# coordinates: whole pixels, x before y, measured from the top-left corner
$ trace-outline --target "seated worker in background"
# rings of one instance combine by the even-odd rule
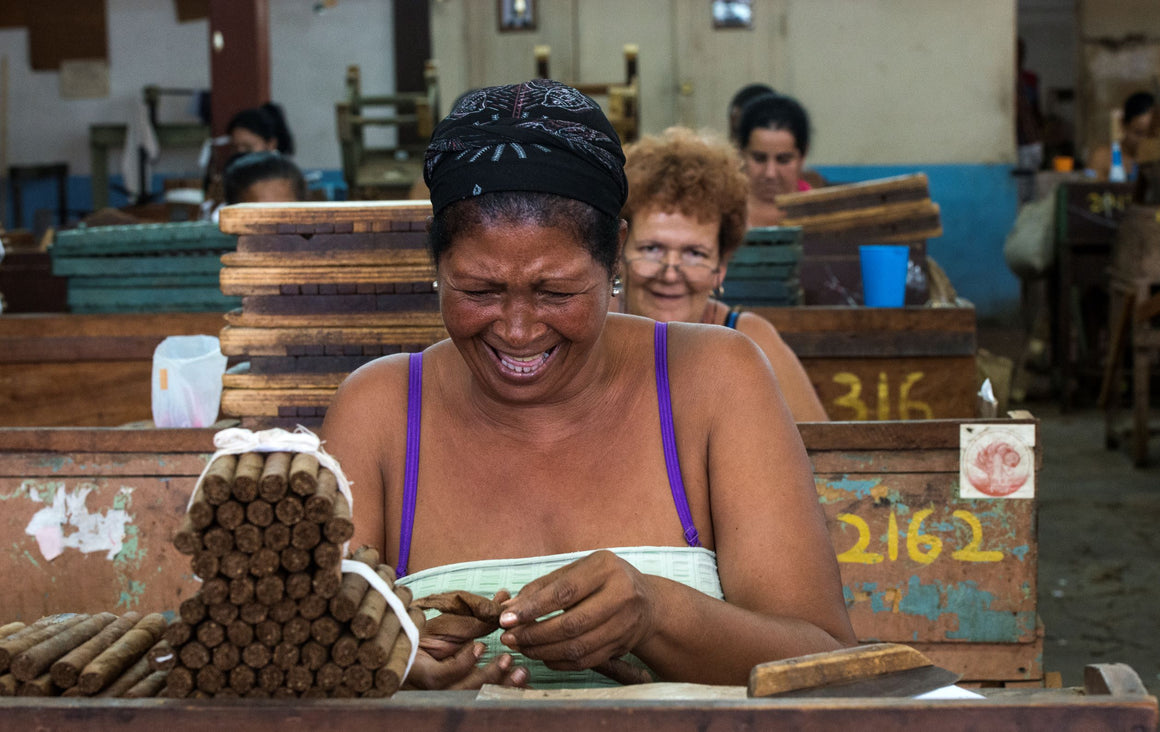
[[[321,436],[352,482],[357,516],[353,545],[373,545],[416,597],[462,589],[504,601],[498,631],[487,636],[476,619],[442,615],[427,622],[408,683],[419,688],[477,688],[483,683],[578,686],[610,683],[595,671],[615,662],[641,664],[662,680],[744,685],[754,664],[842,647],[855,642],[809,460],[766,358],[752,341],[733,330],[609,313],[609,301],[627,226],[619,217],[627,192],[621,147],[611,123],[589,98],[558,82],[541,79],[470,92],[436,128],[424,161],[433,214],[429,234],[441,314],[450,337],[419,353],[384,356],[354,371],[339,388],[327,412]]]
[[[1137,175],[1136,164],[1141,142],[1146,138],[1157,136],[1154,128],[1155,96],[1146,92],[1138,92],[1129,96],[1124,102],[1120,122],[1122,163],[1127,180],[1135,180]],[[1108,180],[1112,159],[1111,145],[1105,145],[1093,151],[1088,160],[1087,168],[1095,173],[1099,180]]]
[[[294,154],[294,142],[281,107],[275,103],[269,102],[261,106],[240,111],[231,118],[227,126],[227,132],[236,153],[243,153],[263,151],[275,151],[287,156]]]
[[[776,93],[774,89],[767,84],[759,83],[751,83],[738,90],[730,101],[729,110],[729,138],[732,143],[739,146],[739,127],[742,110],[747,103],[757,97]]]
[[[770,362],[795,421],[827,421],[827,415],[799,360],[767,320],[753,313],[741,313],[710,296],[722,288],[729,258],[744,241],[748,187],[737,153],[725,140],[674,126],[658,136],[647,136],[626,148],[625,172],[630,190],[621,215],[630,225],[623,256],[624,292],[612,308],[666,322],[678,321],[726,325],[746,334],[758,344]]]
[[[802,178],[804,161],[809,149],[810,127],[808,114],[802,105],[791,97],[780,95],[765,95],[752,100],[744,107],[739,128],[739,141],[746,173],[750,184],[748,204],[748,228],[779,225],[784,215],[774,202],[777,195],[809,190],[813,187]]]
[[[301,171],[294,163],[277,152],[263,151],[236,156],[226,165],[223,183],[226,204],[276,202],[296,202],[306,200],[306,183]]]

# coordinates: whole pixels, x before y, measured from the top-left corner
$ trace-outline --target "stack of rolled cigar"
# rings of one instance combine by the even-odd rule
[[[166,627],[165,617],[155,612],[143,617],[133,611],[119,616],[107,612],[94,615],[68,613],[44,617],[26,626],[22,623],[12,623],[0,627],[0,696],[62,696],[142,698],[155,696],[165,685],[166,665],[150,663],[152,658],[172,656],[169,645],[162,637]]]
[[[192,557],[192,570],[203,582],[197,593],[180,604],[179,618],[164,632],[173,656],[164,695],[171,697],[383,697],[393,695],[402,681],[411,646],[387,600],[358,575],[341,573],[342,547],[353,534],[350,506],[340,491],[334,474],[310,454],[283,452],[218,456],[197,486],[183,524],[173,540],[178,550]],[[370,547],[355,551],[353,558],[369,566],[393,589],[394,573]],[[394,590],[407,607],[412,597],[402,586]],[[416,624],[424,623],[421,609],[409,612]]]

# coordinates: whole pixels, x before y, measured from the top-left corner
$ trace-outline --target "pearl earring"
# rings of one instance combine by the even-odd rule
[[[439,284],[438,280],[436,280],[432,282],[432,287],[435,292],[438,292],[439,288]]]
[[[612,282],[611,293],[613,297],[617,297],[621,294],[622,290],[622,283],[620,277],[616,275]]]

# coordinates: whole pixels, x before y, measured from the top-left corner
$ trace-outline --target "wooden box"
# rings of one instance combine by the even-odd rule
[[[153,351],[167,335],[218,334],[223,322],[221,313],[171,313],[155,314],[123,313],[86,315],[70,314],[29,314],[0,316],[0,426],[112,426],[152,419],[151,382]]]
[[[801,361],[831,420],[893,420],[970,418],[976,415],[977,378],[975,362],[976,342],[975,309],[968,307],[942,308],[910,307],[896,308],[826,307],[809,306],[785,308],[756,307],[751,310],[770,321]]]
[[[996,469],[989,453],[972,450],[973,440],[1002,439],[999,447],[1009,467],[1033,483],[1042,461],[1034,420],[1024,413],[1020,418],[988,421],[948,420],[862,424],[811,423],[799,426],[813,465],[816,485],[840,564],[846,601],[858,640],[906,643],[928,655],[935,663],[964,674],[969,681],[1029,681],[1042,679],[1043,631],[1036,612],[1037,572],[1036,497],[964,497],[959,470]],[[972,435],[964,444],[964,428]]]
[[[1042,639],[1036,616],[1035,499],[967,499],[960,497],[960,429],[993,425],[1034,429],[1036,422],[1028,417],[1009,420],[804,424],[801,429],[842,572],[845,596],[859,639],[911,643],[939,663],[980,682],[1041,679]],[[190,590],[189,559],[170,547],[194,483],[212,449],[212,430],[119,430],[47,429],[43,430],[0,430],[0,495],[7,495],[1,540],[9,549],[0,558],[4,577],[21,577],[0,600],[0,618],[28,620],[56,611],[173,610]],[[124,541],[120,549],[85,552],[68,546],[51,562],[41,553],[41,540],[26,531],[39,511],[71,497],[82,509],[75,513],[89,527],[95,515],[118,518],[116,535]],[[1018,455],[1033,478],[1041,457],[1034,436],[1028,449]]]

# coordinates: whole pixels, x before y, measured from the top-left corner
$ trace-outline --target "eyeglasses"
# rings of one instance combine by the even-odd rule
[[[646,249],[639,256],[631,257],[625,256],[624,260],[635,275],[643,279],[652,279],[662,277],[666,269],[671,266],[684,279],[691,285],[703,284],[711,281],[719,270],[719,266],[705,261],[706,257],[698,252],[688,251],[681,253],[677,263],[669,262],[667,252],[662,249]]]

